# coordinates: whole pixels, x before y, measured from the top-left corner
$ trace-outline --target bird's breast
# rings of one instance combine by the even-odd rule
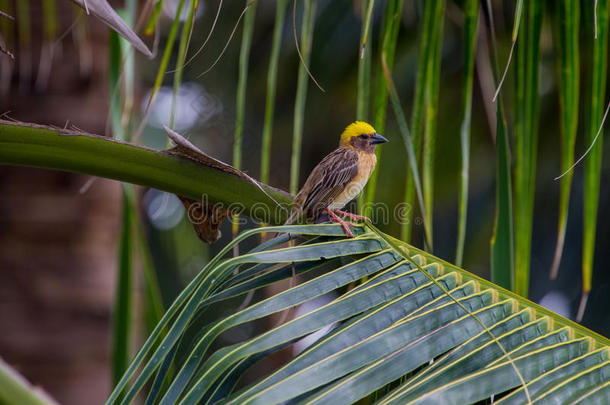
[[[359,152],[358,165],[358,173],[346,187],[344,191],[329,205],[329,209],[334,210],[340,210],[349,202],[358,196],[368,181],[373,170],[374,170],[376,163],[376,157],[374,153],[369,153]]]

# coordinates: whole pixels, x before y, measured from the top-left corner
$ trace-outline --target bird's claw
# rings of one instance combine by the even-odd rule
[[[358,226],[358,225],[342,219],[334,213],[334,212],[327,208],[326,211],[328,212],[330,221],[339,223],[342,227],[347,235],[352,238],[355,237],[351,230],[349,226],[351,225],[354,226]]]
[[[335,212],[344,217],[347,217],[353,220],[359,221],[370,221],[370,219],[368,217],[359,215],[344,211],[340,210],[335,210],[337,211]]]

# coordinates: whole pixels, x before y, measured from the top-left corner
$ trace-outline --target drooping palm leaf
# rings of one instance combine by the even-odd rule
[[[411,172],[408,178],[414,183],[420,210],[424,219],[424,229],[425,239],[428,246],[432,245],[431,225],[426,221],[429,217],[426,213],[417,160],[413,140],[408,128],[405,116],[399,101],[398,94],[383,55],[382,56],[382,64],[388,85],[389,97],[391,101],[397,122],[405,145],[409,163],[407,171]],[[410,228],[410,221],[403,219],[403,224],[401,236],[403,240],[408,233],[406,228]]]
[[[297,47],[301,61],[298,72],[294,111],[293,136],[290,172],[290,182],[289,189],[292,194],[296,194],[299,186],[299,176],[301,156],[301,146],[304,127],[305,107],[307,92],[309,67],[315,22],[315,12],[317,0],[304,0],[304,4],[303,17],[301,25],[301,40],[300,46],[297,42],[295,30],[295,44]],[[296,1],[293,10],[293,21],[295,25],[296,3]]]
[[[236,100],[236,114],[235,129],[233,147],[233,166],[240,171],[242,164],[242,140],[243,134],[246,103],[246,91],[248,79],[249,63],[250,54],[256,9],[256,3],[249,5],[250,1],[246,1],[247,12],[245,12],[239,60],[239,70]]]
[[[430,234],[432,234],[432,229],[434,194],[434,170],[436,142],[436,132],[438,116],[438,109],[441,55],[443,35],[445,0],[426,1],[427,9],[429,5],[431,9],[432,36],[430,37],[431,47],[428,59],[421,62],[426,63],[428,74],[426,78],[425,89],[425,124],[422,151],[422,180],[424,201],[426,208],[426,222],[428,225]],[[428,246],[431,252],[433,248],[432,240],[430,240]]]
[[[467,0],[464,5],[465,20],[464,25],[464,62],[462,108],[462,121],[460,129],[461,160],[460,190],[458,206],[459,213],[458,220],[458,231],[456,247],[456,265],[461,266],[463,258],[466,231],[468,200],[469,177],[470,165],[470,146],[471,118],[474,72],[479,14],[479,8],[477,0]]]
[[[426,3],[424,13],[424,19],[422,26],[418,64],[411,121],[411,131],[416,159],[420,161],[422,140],[424,136],[425,123],[427,122],[427,107],[428,95],[432,94],[430,87],[435,81],[429,76],[433,76],[436,56],[436,48],[440,47],[440,42],[434,39],[442,35],[442,23],[444,7],[444,1],[431,1]],[[426,212],[425,216],[426,222],[431,223],[432,214],[428,213],[430,200],[432,196],[431,187],[432,162],[430,153],[426,162],[426,169],[428,182],[425,186],[424,199],[426,203]],[[416,187],[411,176],[407,176],[405,198],[405,203],[412,206]],[[406,241],[410,241],[411,221],[409,217],[403,224],[401,238]],[[430,148],[426,148],[428,152],[432,152]]]
[[[579,34],[580,2],[576,0],[564,0],[552,3],[555,7],[555,16],[554,33],[558,40],[557,49],[558,59],[559,94],[560,108],[561,148],[562,152],[561,173],[567,171],[572,165],[574,161],[574,150],[578,125],[579,96],[580,71],[578,38]],[[551,279],[556,278],[561,260],[566,233],[571,186],[573,173],[571,171],[561,179],[557,243],[553,262],[550,274]]]
[[[167,69],[177,34],[180,21],[180,17],[184,4],[184,0],[180,0],[177,6],[176,11],[168,36],[167,41],[155,80],[147,106],[147,112],[162,84],[164,76],[166,73]]]
[[[493,234],[491,240],[491,281],[507,289],[514,290],[514,250],[513,227],[512,186],[511,180],[510,163],[511,152],[508,137],[508,130],[503,107],[502,98],[499,94],[496,103],[496,208]],[[490,41],[488,41],[486,31],[481,31],[482,44],[489,42],[489,50],[495,78],[499,80],[498,58],[495,42],[495,34],[491,3],[487,2],[485,15],[490,36]]]
[[[261,150],[261,173],[260,178],[263,183],[269,183],[269,177],[271,161],[271,143],[274,119],[275,98],[277,83],[277,76],[280,52],[280,48],[287,4],[287,0],[278,0],[276,3],[276,13],[273,34],[272,45],[268,68],[264,123]]]
[[[177,107],[177,99],[182,80],[183,71],[185,66],[186,58],[192,33],[193,25],[198,4],[198,0],[191,0],[189,6],[189,12],[183,25],[179,43],[178,54],[174,74],[172,98],[172,104],[169,127],[173,129],[174,128],[175,118]]]
[[[118,248],[116,291],[113,310],[112,339],[112,383],[117,383],[129,365],[131,357],[132,330],[134,292],[133,288],[135,248],[133,238],[134,234],[133,230],[135,221],[138,215],[135,206],[135,193],[133,184],[125,183],[122,188],[121,224]],[[128,77],[133,78],[134,65],[130,59],[129,52],[123,52],[126,47],[118,33],[112,31],[110,35],[109,58],[109,113],[113,136],[117,139],[124,140],[129,136],[128,123],[123,114],[130,115],[126,110],[127,104],[121,101],[133,96],[130,91],[134,88],[126,86]],[[120,11],[132,25],[135,17],[135,1],[127,1],[125,10]]]
[[[532,400],[549,395],[564,402],[584,396],[610,395],[610,341],[519,296],[411,246],[365,226],[356,229],[357,238],[345,238],[340,226],[324,224],[253,229],[241,234],[204,268],[174,302],[107,402],[115,404],[121,393],[126,393],[126,404],[158,373],[165,377],[168,364],[174,364],[177,371],[167,391],[161,390],[164,403],[213,403],[266,404],[294,400],[306,403],[354,402],[395,381],[395,385],[379,400],[390,403],[471,403],[493,396],[520,403],[529,396]],[[212,351],[220,335],[234,328],[281,312],[332,292],[337,296],[328,303],[262,333]],[[218,302],[266,287],[271,283],[292,277],[291,262],[308,280],[227,316],[220,317],[203,327],[195,321],[204,309],[208,315]],[[254,381],[242,387],[237,385],[244,372],[257,361],[289,346],[304,337],[329,327],[330,331],[278,369],[257,374]],[[281,234],[241,256],[222,260],[235,244],[260,233],[277,231]],[[305,241],[286,248],[287,233]],[[173,349],[179,342],[188,355],[173,357]],[[366,282],[350,290],[348,284],[368,276]],[[578,390],[565,385],[565,381],[573,381]]]
[[[362,1],[362,20],[360,56],[358,62],[358,90],[356,114],[357,119],[363,121],[368,121],[369,109],[370,86],[371,70],[371,62],[372,46],[368,43],[371,38],[371,25],[375,0]]]
[[[123,188],[122,205],[121,234],[119,242],[117,281],[117,290],[115,296],[112,333],[113,331],[112,348],[112,374],[113,382],[117,383],[127,368],[131,357],[131,348],[133,309],[133,285],[134,271],[133,267],[134,255],[133,225],[135,221],[134,217],[137,213],[134,208],[134,192],[132,184],[128,184]]]
[[[235,128],[233,146],[233,166],[240,171],[242,164],[242,149],[246,102],[246,93],[248,80],[249,62],[256,10],[256,3],[253,3],[248,0],[245,5],[247,9],[245,13],[239,59],[239,68],[236,101],[236,105]],[[232,230],[234,236],[239,232],[239,224],[238,215],[234,215]]]
[[[400,19],[403,3],[401,0],[391,0],[386,3],[380,37],[380,47],[379,56],[385,55],[386,64],[390,72],[392,71],[399,30],[401,23]],[[372,115],[373,125],[378,132],[383,134],[385,129],[385,124],[388,96],[387,85],[384,70],[379,63],[376,77],[374,95]],[[380,171],[379,169],[372,172],[365,189],[358,199],[358,205],[366,216],[370,216],[375,198],[377,178]],[[378,145],[376,152],[379,162],[383,148]]]
[[[515,269],[515,277],[514,288],[517,293],[527,297],[529,286],[529,273],[532,235],[537,153],[539,97],[538,90],[539,67],[541,55],[540,46],[540,36],[542,21],[542,3],[537,1],[527,2],[523,22],[523,29],[517,41],[515,88],[515,128],[514,133],[515,145],[514,152],[515,166],[514,171]]]
[[[586,115],[585,145],[591,144],[595,138],[602,119],[605,94],[607,67],[609,9],[607,0],[596,2],[597,7],[596,20],[597,35],[595,39],[587,38],[586,42],[590,51],[589,70],[587,74],[589,91],[587,96],[589,97],[588,108]],[[592,282],[598,205],[601,175],[602,143],[602,137],[600,137],[591,150],[584,164],[584,180],[583,197],[584,201],[583,216],[583,237],[582,278],[583,282],[581,302],[577,314],[577,319],[582,320]],[[590,1],[586,3],[587,11],[586,15],[590,16]]]

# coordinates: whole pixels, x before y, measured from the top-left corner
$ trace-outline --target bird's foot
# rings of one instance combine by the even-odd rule
[[[359,215],[344,211],[340,210],[336,210],[335,212],[340,215],[344,217],[346,217],[356,221],[370,221],[369,217]]]
[[[339,223],[343,228],[346,234],[351,237],[353,238],[354,236],[349,226],[352,225],[357,226],[357,225],[347,221],[345,221],[335,214],[334,212],[327,208],[326,210],[329,215],[329,217],[330,221]]]

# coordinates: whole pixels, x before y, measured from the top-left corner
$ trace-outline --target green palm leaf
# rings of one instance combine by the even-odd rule
[[[156,381],[154,396],[164,403],[232,403],[265,404],[292,401],[307,403],[354,402],[372,395],[382,403],[471,403],[494,396],[508,403],[524,403],[529,398],[567,402],[581,398],[594,399],[610,395],[610,341],[517,295],[400,241],[363,226],[356,229],[356,237],[345,239],[339,225],[312,225],[260,228],[242,233],[201,271],[170,308],[115,389],[107,403],[130,402],[148,382]],[[236,343],[218,347],[219,336],[233,328],[277,314],[332,292],[336,294],[328,303],[275,327]],[[261,289],[292,276],[293,266],[296,273],[305,275],[306,281],[203,326],[197,321],[204,310],[208,313],[221,301]],[[248,385],[238,384],[242,375],[259,360],[287,347],[304,337],[330,327],[330,331],[278,369],[257,374],[256,380]],[[238,257],[223,259],[233,246],[260,233],[278,231],[279,236]],[[287,247],[288,235],[302,241]],[[366,277],[366,281],[354,288],[347,286]],[[176,348],[185,355],[174,356]],[[174,365],[175,376],[167,372]],[[167,388],[158,382],[169,380]]]

